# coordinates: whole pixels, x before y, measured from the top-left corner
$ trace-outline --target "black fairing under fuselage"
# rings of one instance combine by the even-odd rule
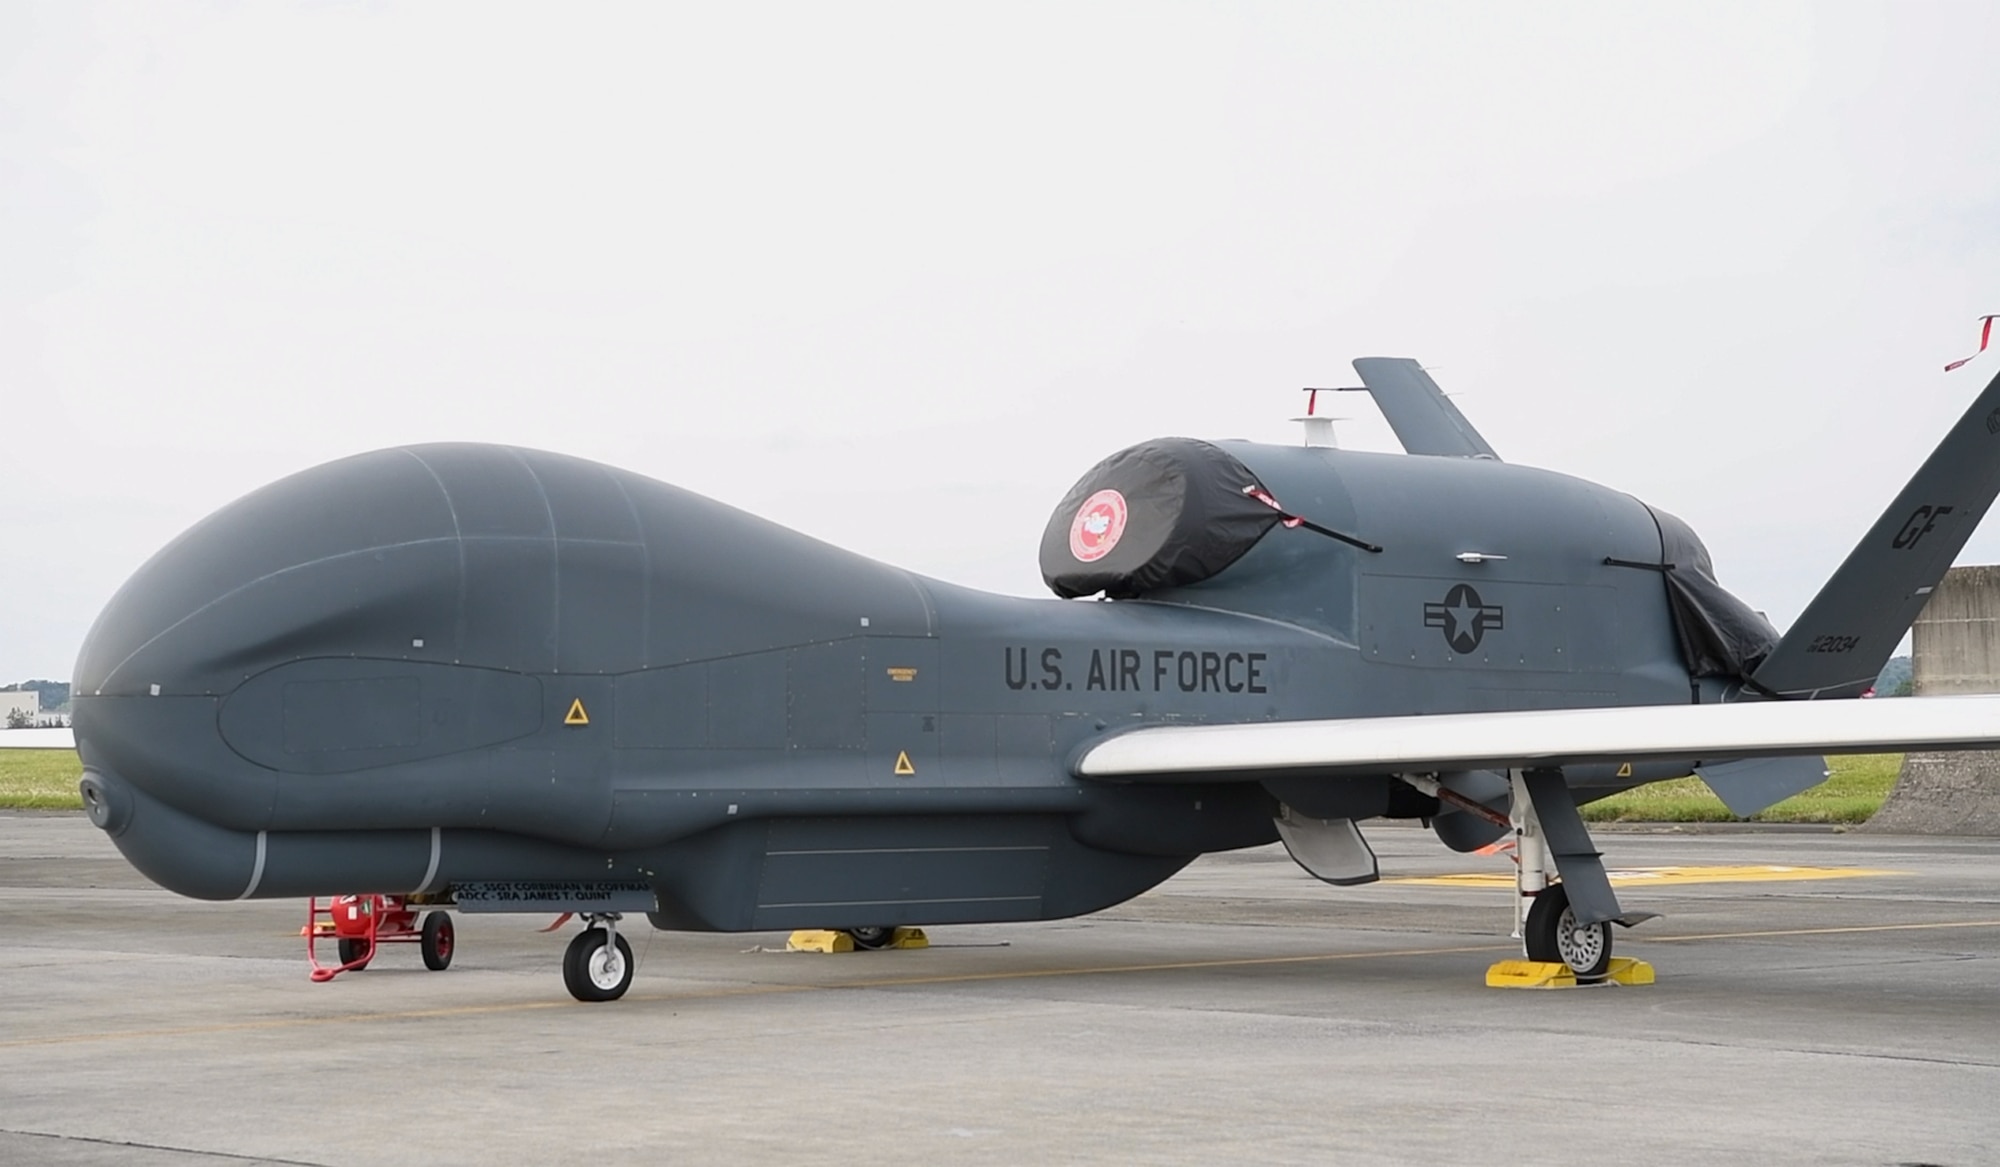
[[[1381,545],[1374,554],[1302,528],[1275,526],[1214,577],[1124,602],[1033,600],[983,594],[892,569],[658,481],[565,456],[495,446],[439,445],[374,452],[305,471],[231,504],[163,549],[114,597],[87,639],[76,670],[75,725],[91,815],[148,877],[204,899],[443,889],[471,881],[619,881],[651,885],[663,926],[732,930],[1039,919],[1092,912],[1155,886],[1199,853],[1271,842],[1277,797],[1254,781],[1159,787],[1078,781],[1068,761],[1090,739],[1132,725],[1681,702],[1691,695],[1659,573],[1606,564],[1660,559],[1660,529],[1637,500],[1557,474],[1482,460],[1411,457],[1224,443],[1291,513]],[[1435,811],[1388,776],[1345,783],[1307,813],[1361,817]]]

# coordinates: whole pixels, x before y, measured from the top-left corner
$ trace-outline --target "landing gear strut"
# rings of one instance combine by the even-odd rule
[[[573,939],[565,953],[563,967],[565,985],[575,999],[587,1002],[611,1001],[622,997],[630,986],[634,972],[634,963],[629,945],[617,930],[620,913],[584,914],[582,918],[586,929]]]
[[[1501,961],[1488,970],[1488,986],[1546,988],[1609,980],[1622,984],[1652,984],[1654,972],[1646,962],[1612,958],[1611,922],[1629,928],[1655,916],[1621,909],[1601,859],[1579,814],[1575,798],[1559,770],[1508,770],[1511,806],[1508,816],[1441,783],[1435,775],[1399,775],[1404,781],[1455,810],[1512,830],[1515,842],[1516,878],[1513,936],[1522,939],[1527,961]]]
[[[1568,788],[1558,772],[1514,770],[1508,774],[1512,788],[1512,820],[1516,841],[1517,872],[1516,923],[1529,961],[1566,965],[1579,981],[1603,980],[1610,972],[1612,963],[1611,922],[1630,927],[1652,917],[1651,913],[1625,912],[1618,904],[1598,852],[1593,847]],[[1549,880],[1551,868],[1565,876],[1563,883]]]

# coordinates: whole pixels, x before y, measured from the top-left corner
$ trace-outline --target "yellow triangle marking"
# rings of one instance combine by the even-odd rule
[[[898,776],[911,776],[917,773],[906,751],[900,751],[894,767],[894,774]]]
[[[1629,777],[1633,776],[1633,765],[1628,762],[1621,765],[1616,774],[1617,777]]]
[[[564,720],[564,724],[568,726],[587,726],[589,722],[589,717],[580,698],[574,699]]]

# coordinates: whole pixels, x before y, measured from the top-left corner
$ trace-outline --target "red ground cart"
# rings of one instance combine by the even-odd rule
[[[343,972],[366,968],[374,956],[378,945],[385,943],[419,943],[426,968],[439,972],[450,966],[454,948],[454,927],[447,911],[430,910],[418,924],[417,909],[408,896],[362,894],[335,896],[325,900],[315,897],[310,900],[308,922],[304,929],[312,982],[325,982]],[[329,936],[337,941],[338,964],[324,964],[317,958],[316,943]]]

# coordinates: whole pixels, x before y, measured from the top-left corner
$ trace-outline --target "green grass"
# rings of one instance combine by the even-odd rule
[[[1731,814],[1698,778],[1656,783],[1582,807],[1583,818],[1595,822],[1741,822],[1854,824],[1864,822],[1879,808],[1896,780],[1902,761],[1901,754],[1830,756],[1827,761],[1833,775],[1824,783],[1745,820]]]
[[[67,749],[0,749],[0,809],[83,809],[77,784],[81,774],[81,765],[76,751]]]
[[[1877,811],[1895,780],[1903,757],[1899,753],[1828,758],[1833,775],[1825,784],[1780,803],[1746,821],[1860,824]],[[0,809],[82,809],[76,786],[82,767],[72,750],[0,749]],[[1650,785],[1584,806],[1583,817],[1594,822],[1741,822],[1697,779],[1689,778]]]

